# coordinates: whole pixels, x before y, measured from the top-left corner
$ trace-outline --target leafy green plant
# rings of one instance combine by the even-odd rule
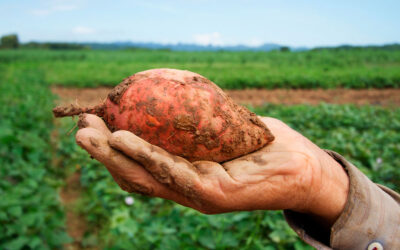
[[[0,68],[0,192],[0,249],[51,249],[60,247],[70,240],[64,230],[64,215],[60,205],[57,189],[62,183],[59,178],[63,173],[52,166],[52,155],[51,132],[53,127],[51,114],[49,111],[52,105],[53,97],[47,86],[42,84],[43,74],[37,71],[28,70],[24,71],[18,70],[5,74],[3,68]]]

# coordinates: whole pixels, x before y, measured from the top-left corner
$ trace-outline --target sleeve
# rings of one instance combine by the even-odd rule
[[[285,218],[293,230],[307,243],[318,249],[366,249],[370,250],[391,249],[400,249],[400,195],[387,187],[374,183],[366,177],[363,173],[337,153],[330,151],[325,151],[344,167],[349,177],[350,186],[348,198],[343,211],[337,220],[331,228],[330,232],[324,232],[315,225],[306,215],[288,210],[284,211]]]

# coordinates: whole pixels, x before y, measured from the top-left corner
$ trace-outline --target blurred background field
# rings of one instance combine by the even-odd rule
[[[216,83],[223,87],[241,88],[240,82],[245,83],[253,80],[232,80],[232,75],[222,75],[219,81],[216,69],[204,63],[202,68],[189,61],[196,57],[196,53],[188,53],[156,51],[97,51],[5,50],[0,52],[1,92],[1,127],[0,131],[2,176],[0,182],[1,202],[0,220],[2,225],[0,232],[0,245],[6,249],[30,248],[35,249],[60,247],[67,242],[77,247],[92,247],[124,249],[139,248],[165,249],[198,247],[222,249],[240,247],[246,249],[267,249],[307,248],[288,227],[284,221],[281,212],[268,212],[262,211],[206,216],[168,201],[148,198],[126,193],[119,189],[105,169],[75,145],[73,134],[69,133],[75,122],[69,118],[58,121],[52,120],[51,109],[58,98],[50,92],[50,84],[62,84],[75,87],[89,86],[114,85],[122,78],[138,70],[163,66],[195,70],[216,77]],[[304,105],[268,105],[266,99],[266,105],[250,108],[258,114],[279,118],[308,137],[322,147],[337,151],[345,156],[376,182],[384,184],[398,191],[400,186],[400,159],[396,156],[400,155],[400,110],[395,106],[388,107],[321,104],[316,106]],[[219,55],[234,58],[258,56],[266,60],[285,61],[288,57],[305,59],[309,55],[329,55],[341,64],[342,57],[334,56],[344,51],[330,51],[251,53],[215,52],[199,56],[201,58],[219,58]],[[398,74],[400,61],[385,50],[357,50],[355,54],[377,58],[387,53],[389,59],[380,61],[380,65],[392,65],[393,71]],[[63,204],[61,197],[64,192],[72,192],[73,206]],[[246,76],[247,68],[241,67],[238,60],[226,60],[227,65],[236,65]],[[67,212],[76,214],[67,219],[85,221],[66,227]],[[95,57],[107,57],[107,66],[102,65]],[[287,75],[276,67],[275,74],[283,79]],[[263,63],[249,60],[249,64],[268,68]],[[68,183],[68,177],[77,172],[79,178]],[[71,232],[76,238],[68,237],[68,230],[79,230],[78,235]],[[286,88],[299,86],[295,80],[287,83]],[[298,65],[313,65],[312,58]],[[308,66],[308,72],[318,71],[319,67]],[[128,61],[134,70],[130,72],[124,63]],[[127,197],[133,197],[134,203],[129,205],[126,201]],[[262,80],[270,77],[248,74]],[[109,74],[109,80],[99,81],[105,74]],[[365,58],[357,63],[366,66]],[[394,87],[400,83],[391,78]],[[163,63],[151,57],[160,58]],[[83,82],[73,82],[78,78]],[[380,73],[383,78],[387,75]]]
[[[169,201],[132,194],[120,190],[103,166],[92,159],[76,145],[74,139],[76,118],[53,119],[51,109],[58,103],[96,104],[110,88],[136,72],[152,68],[174,68],[190,70],[209,78],[258,115],[271,116],[282,120],[323,148],[333,150],[343,155],[374,181],[400,192],[400,45],[381,42],[372,46],[321,46],[306,47],[269,45],[268,50],[261,46],[234,47],[218,42],[218,36],[214,34],[208,43],[198,45],[176,46],[132,44],[89,42],[81,42],[81,36],[97,34],[80,26],[80,36],[73,36],[78,42],[48,42],[46,35],[52,31],[50,23],[46,22],[49,32],[41,33],[41,29],[34,29],[33,33],[46,37],[40,42],[31,42],[2,32],[6,30],[0,23],[0,35],[4,35],[0,44],[0,249],[242,249],[311,249],[287,226],[281,211],[260,211],[233,213],[218,215],[204,215]],[[51,6],[46,10],[31,12],[43,22],[54,13],[58,13],[55,23],[66,20],[62,13],[75,10],[72,5],[59,5],[56,9],[49,0]],[[171,11],[159,2],[154,7],[166,12]],[[67,32],[55,33],[64,35],[59,39],[70,40]],[[3,18],[14,19],[0,8]],[[388,23],[395,23],[387,10]],[[15,11],[17,5],[10,4],[9,8]],[[362,15],[355,11],[348,16]],[[251,18],[242,22],[257,22]],[[295,10],[306,11],[295,5]],[[14,30],[23,30],[23,24]],[[303,39],[296,31],[297,39]]]

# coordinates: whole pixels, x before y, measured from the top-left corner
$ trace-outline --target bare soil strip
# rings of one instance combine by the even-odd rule
[[[78,213],[75,209],[76,203],[80,197],[82,190],[80,182],[80,172],[75,172],[65,179],[66,185],[60,190],[60,196],[64,205],[66,213],[66,220],[67,232],[69,236],[73,239],[73,243],[66,244],[64,248],[68,250],[78,250],[83,249],[81,243],[85,232],[87,227],[86,221],[84,217]]]
[[[255,106],[260,106],[268,103],[275,104],[284,104],[288,105],[301,104],[305,104],[316,105],[322,102],[338,104],[376,105],[387,106],[400,106],[400,89],[314,89],[246,89],[244,90],[225,90],[237,103]],[[107,96],[111,89],[106,87],[92,88],[78,88],[52,87],[52,92],[60,96],[60,104],[66,104],[73,103],[82,106],[91,106],[101,103]]]
[[[68,234],[72,239],[73,241],[64,245],[64,249],[69,250],[79,250],[83,249],[81,244],[82,240],[87,228],[86,219],[75,209],[81,195],[82,189],[80,181],[80,173],[78,169],[74,169],[76,170],[64,178],[64,182],[65,182],[64,186],[60,189],[59,194],[66,216],[65,220],[66,230]],[[51,134],[52,154],[52,166],[61,166],[62,159],[56,155],[57,148],[57,144],[59,139],[58,129],[54,129]],[[54,119],[54,124],[56,127],[60,125],[58,120]]]

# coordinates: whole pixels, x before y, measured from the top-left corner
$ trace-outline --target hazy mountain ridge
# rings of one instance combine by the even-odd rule
[[[299,47],[293,47],[271,43],[265,43],[259,46],[237,45],[215,46],[217,45],[202,45],[190,43],[165,44],[153,42],[132,42],[128,41],[124,42],[111,42],[107,43],[103,42],[38,42],[32,41],[24,43],[19,43],[17,35],[10,35],[8,36],[3,36],[0,42],[0,49],[5,48],[19,48],[17,47],[36,49],[70,49],[74,50],[79,49],[108,50],[134,49],[153,50],[184,51],[230,51],[234,52],[243,51],[257,51],[266,52],[275,50],[286,51],[326,50],[342,50],[367,49],[400,50],[400,44],[398,43],[375,45],[351,45],[345,44],[334,46]],[[3,38],[7,38],[10,37],[9,41]],[[4,41],[11,43],[7,45]]]
[[[375,49],[396,50],[400,50],[400,44],[396,43],[377,45],[352,45],[344,44],[335,46],[297,47],[293,47],[271,43],[265,43],[259,46],[237,45],[218,46],[212,45],[203,45],[187,43],[167,44],[148,42],[149,43],[141,42],[113,42],[109,43],[75,43],[93,49],[141,49],[160,50],[183,51],[266,51],[279,50],[288,51],[323,50],[331,49],[335,50],[358,49]]]
[[[80,43],[93,49],[123,49],[132,48],[155,49],[162,49],[174,51],[231,51],[265,51],[278,50],[282,48],[289,47],[272,43],[266,43],[262,45],[258,46],[236,45],[223,46],[207,45],[203,45],[186,43],[168,44],[155,43],[149,42],[150,43],[128,42],[115,42],[111,43]],[[294,47],[290,50],[306,50],[309,48],[301,47]]]

